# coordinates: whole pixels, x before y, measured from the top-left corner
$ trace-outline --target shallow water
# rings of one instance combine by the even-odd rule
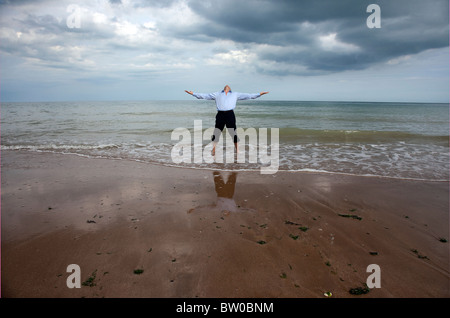
[[[248,132],[250,128],[254,128],[258,136],[257,142],[241,137],[241,144],[245,145],[245,162],[232,162],[223,157],[223,163],[208,163],[205,155],[202,161],[194,162],[195,149],[206,155],[211,147],[207,129],[212,129],[216,112],[214,102],[199,100],[175,101],[139,101],[2,103],[1,108],[1,149],[38,151],[77,154],[82,156],[132,160],[169,165],[197,168],[235,170],[259,170],[262,164],[259,155],[271,150],[271,137],[276,128],[279,134],[278,170],[318,171],[362,175],[433,180],[449,180],[449,109],[447,104],[326,102],[272,101],[258,99],[238,103],[236,110],[237,126]],[[186,128],[189,132],[192,145],[191,160],[187,163],[175,163],[171,154],[180,139],[171,137],[175,128]],[[201,121],[202,142],[194,146],[194,121]],[[267,128],[267,148],[259,143],[264,140],[260,128]],[[251,162],[249,155],[252,151],[257,154],[257,162]]]

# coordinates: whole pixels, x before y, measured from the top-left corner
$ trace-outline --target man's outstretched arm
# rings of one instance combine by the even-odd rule
[[[238,94],[238,100],[242,100],[255,99],[261,96],[270,93],[268,92],[262,92],[258,94],[239,93]]]
[[[194,92],[185,90],[185,92],[197,98],[198,99],[215,100],[216,96],[217,93],[211,93],[207,94],[195,93]]]

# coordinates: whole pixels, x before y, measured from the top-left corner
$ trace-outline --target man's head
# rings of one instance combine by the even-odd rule
[[[227,85],[226,85],[223,90],[224,90],[225,93],[229,93],[227,92],[231,91],[231,88]]]

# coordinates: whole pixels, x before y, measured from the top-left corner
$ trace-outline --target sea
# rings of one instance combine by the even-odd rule
[[[271,153],[273,145],[271,137],[278,133],[278,171],[302,171],[406,179],[441,181],[449,181],[449,105],[436,103],[339,102],[309,101],[274,101],[258,99],[239,102],[235,110],[237,126],[247,131],[253,127],[258,134],[265,128],[267,132],[267,153]],[[261,163],[250,160],[249,154],[244,162],[220,160],[213,162],[194,160],[194,151],[191,160],[177,163],[172,154],[174,147],[180,143],[181,137],[174,138],[174,131],[181,130],[191,133],[194,150],[194,124],[200,122],[202,131],[207,135],[207,130],[214,127],[216,111],[214,101],[195,100],[161,101],[23,102],[6,102],[1,104],[0,112],[1,150],[57,153],[115,160],[129,160],[158,165],[177,166],[194,169],[216,169],[246,171],[259,171]],[[248,154],[261,144],[252,144],[250,138],[244,138],[241,142]],[[204,150],[211,144],[208,136],[197,146]],[[225,151],[227,145],[224,130],[222,146]],[[264,135],[257,135],[262,141]]]

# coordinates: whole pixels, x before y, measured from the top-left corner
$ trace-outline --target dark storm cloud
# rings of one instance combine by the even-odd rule
[[[214,1],[195,0],[188,3],[190,7],[198,14],[219,24],[244,31],[257,33],[289,31],[292,27],[292,23],[307,21],[314,22],[326,21],[332,19],[345,19],[357,16],[361,8],[365,10],[364,1],[346,0],[342,0],[338,1],[334,0],[322,1],[313,0],[305,1],[282,0],[278,1],[264,0],[253,0],[245,1],[233,0],[220,2]]]
[[[262,61],[304,66],[302,75],[361,69],[405,55],[415,54],[426,50],[448,46],[448,0],[421,1],[417,0],[364,0],[360,1],[350,0],[329,0],[321,1],[313,0],[295,1],[291,0],[271,1],[246,1],[232,0],[218,2],[214,1],[194,0],[189,3],[190,8],[207,21],[184,30],[176,30],[181,34],[193,40],[200,39],[205,40],[227,39],[244,44],[252,43],[276,46],[283,48],[272,51],[255,52]],[[371,14],[366,12],[367,6],[372,3],[377,3],[381,9],[381,29],[369,29],[366,24],[366,19]],[[271,70],[281,75],[296,72],[286,68],[285,71]],[[302,49],[292,52],[292,46],[302,46]]]
[[[119,0],[109,0],[109,4],[98,3],[92,8],[80,1],[79,7],[91,10],[82,10],[82,28],[68,28],[66,19],[70,13],[67,8],[71,1],[62,4],[58,1],[46,0],[36,4],[30,0],[20,0],[16,1],[0,0],[1,27],[2,37],[1,50],[14,55],[39,60],[55,67],[87,67],[81,61],[81,55],[99,64],[107,57],[118,54],[124,62],[135,55],[150,53],[158,54],[163,50],[167,50],[167,58],[175,60],[184,54],[200,65],[213,59],[216,53],[225,54],[230,50],[241,50],[251,58],[243,58],[244,62],[259,72],[278,75],[312,75],[332,73],[349,70],[359,70],[403,56],[416,54],[430,49],[448,47],[448,0],[442,0],[262,0],[229,0],[223,1],[201,0],[156,0],[127,2]],[[178,14],[176,9],[185,10],[191,20],[182,22],[157,20],[154,25],[144,26],[146,13],[158,12]],[[381,8],[381,29],[369,29],[366,24],[367,14],[366,9],[370,3],[377,3]],[[125,21],[136,27],[136,34],[127,35],[128,30]],[[155,37],[144,37],[153,29]],[[104,22],[97,22],[100,17],[94,14],[104,15]],[[153,64],[153,56],[143,64]],[[43,7],[49,8],[45,13],[38,11]],[[230,40],[222,45],[219,40]],[[80,47],[84,50],[76,51]]]

